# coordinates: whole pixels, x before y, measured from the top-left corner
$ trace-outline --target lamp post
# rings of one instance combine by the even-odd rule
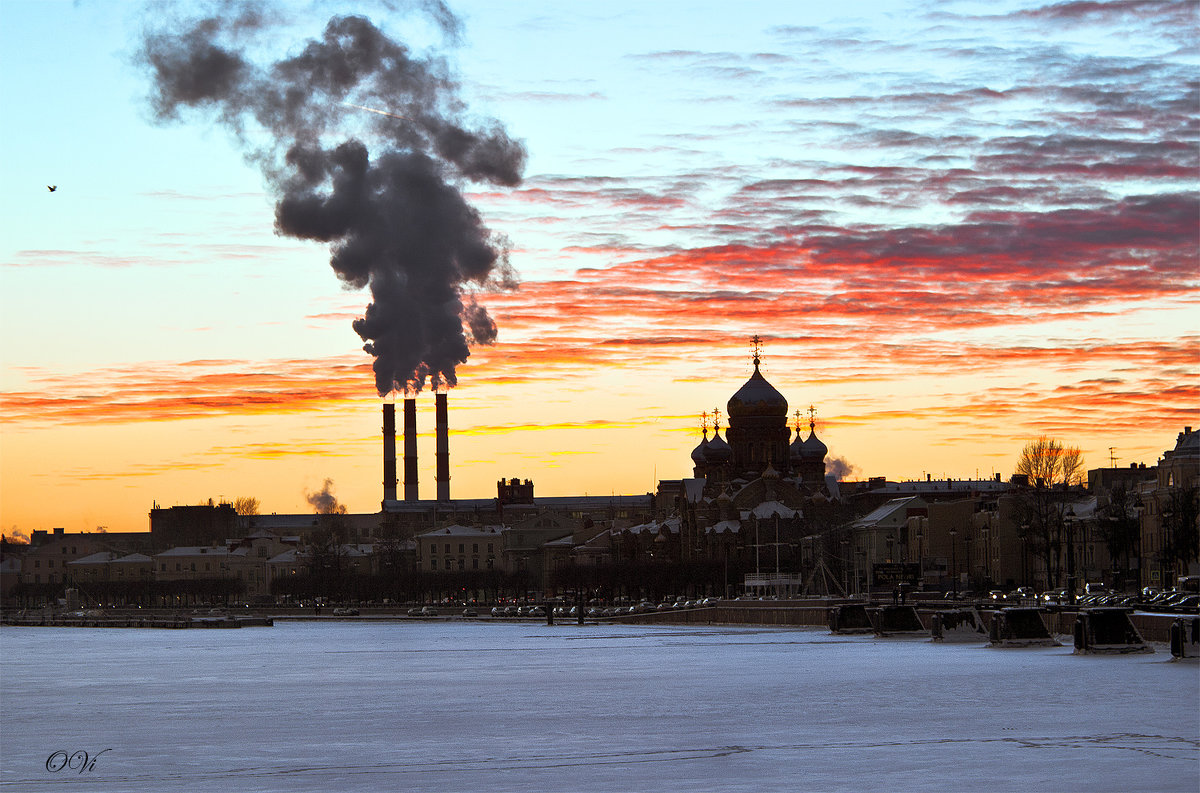
[[[1137,571],[1136,576],[1136,587],[1139,595],[1144,584],[1144,580],[1142,576],[1143,563],[1142,550],[1143,516],[1146,509],[1139,499],[1134,508],[1137,523],[1136,544]]]
[[[956,553],[956,540],[957,530],[952,528],[947,531],[951,541],[952,553],[952,566],[951,570],[952,580],[952,586],[955,600],[958,595],[957,578]]]
[[[1165,590],[1174,587],[1172,579],[1175,554],[1177,550],[1175,546],[1172,519],[1174,513],[1170,508],[1160,509],[1160,534],[1159,551],[1160,585]]]
[[[1067,550],[1067,592],[1068,602],[1075,603],[1075,579],[1076,575],[1075,568],[1074,541],[1074,526],[1076,522],[1076,516],[1072,507],[1069,506],[1064,516],[1064,523],[1066,528]]]
[[[887,562],[891,563],[894,561],[893,554],[893,548],[896,538],[893,534],[889,533],[885,538],[888,548]]]
[[[920,524],[916,533],[917,547],[917,562],[919,569],[919,579],[922,590],[924,586],[923,556],[924,518],[921,518],[922,523]]]
[[[849,583],[849,547],[850,543],[848,539],[841,539],[840,543],[842,550],[843,591],[848,595],[850,590]]]
[[[867,554],[866,550],[860,547],[856,547],[855,552],[855,594],[859,596],[862,592],[862,583],[867,569],[866,560]],[[862,561],[861,572],[859,562],[860,558]]]
[[[1028,523],[1021,524],[1021,532],[1019,536],[1022,554],[1021,558],[1022,564],[1022,586],[1029,586],[1027,546],[1028,534],[1030,527]]]

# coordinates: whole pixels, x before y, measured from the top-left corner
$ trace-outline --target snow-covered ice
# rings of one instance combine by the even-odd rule
[[[1197,791],[1200,786],[1200,665],[1173,661],[1161,645],[1154,655],[1074,656],[1071,647],[1005,650],[911,639],[832,636],[824,629],[506,624],[364,620],[359,622],[278,622],[274,628],[203,630],[4,628],[1,633],[0,790],[160,791],[300,790],[495,791],[921,790],[926,791]],[[52,753],[89,752],[90,769],[47,770]]]

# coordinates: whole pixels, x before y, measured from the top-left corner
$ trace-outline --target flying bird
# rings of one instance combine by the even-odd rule
[[[55,192],[57,189],[57,185],[47,185],[47,188],[49,192]]]

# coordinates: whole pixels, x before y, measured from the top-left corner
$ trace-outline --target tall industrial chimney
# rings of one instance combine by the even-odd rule
[[[404,401],[404,427],[403,425],[405,474],[404,481],[404,500],[411,502],[419,501],[418,488],[416,407],[416,398],[406,397]]]
[[[397,473],[395,437],[396,433],[395,416],[395,403],[384,403],[383,408],[383,470],[384,500],[397,500]]]
[[[437,501],[450,501],[449,483],[450,479],[449,466],[447,400],[445,392],[440,392],[435,395],[436,447],[436,473]]]

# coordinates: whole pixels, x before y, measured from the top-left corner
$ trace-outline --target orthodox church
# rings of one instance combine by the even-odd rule
[[[815,410],[810,408],[809,433],[807,439],[801,436],[798,410],[794,440],[788,427],[788,403],[785,397],[767,381],[760,371],[761,358],[758,338],[755,336],[754,373],[727,402],[728,426],[725,439],[720,436],[720,411],[715,409],[712,418],[713,438],[707,437],[709,415],[702,416],[702,439],[692,452],[693,476],[704,481],[704,491],[713,496],[732,487],[744,486],[758,479],[776,480],[798,493],[809,496],[818,493],[829,495],[825,469],[826,446],[815,434]]]
[[[816,549],[804,540],[819,526],[833,525],[841,509],[836,478],[826,476],[825,461],[828,449],[815,433],[815,410],[810,408],[807,438],[799,425],[799,411],[794,432],[788,425],[788,401],[762,374],[759,339],[754,337],[753,373],[726,403],[728,422],[723,438],[720,411],[702,417],[702,438],[691,454],[693,477],[660,481],[657,501],[661,510],[656,520],[613,533],[615,555],[625,560],[666,557],[684,560],[722,560],[744,571],[772,567],[798,571]]]

